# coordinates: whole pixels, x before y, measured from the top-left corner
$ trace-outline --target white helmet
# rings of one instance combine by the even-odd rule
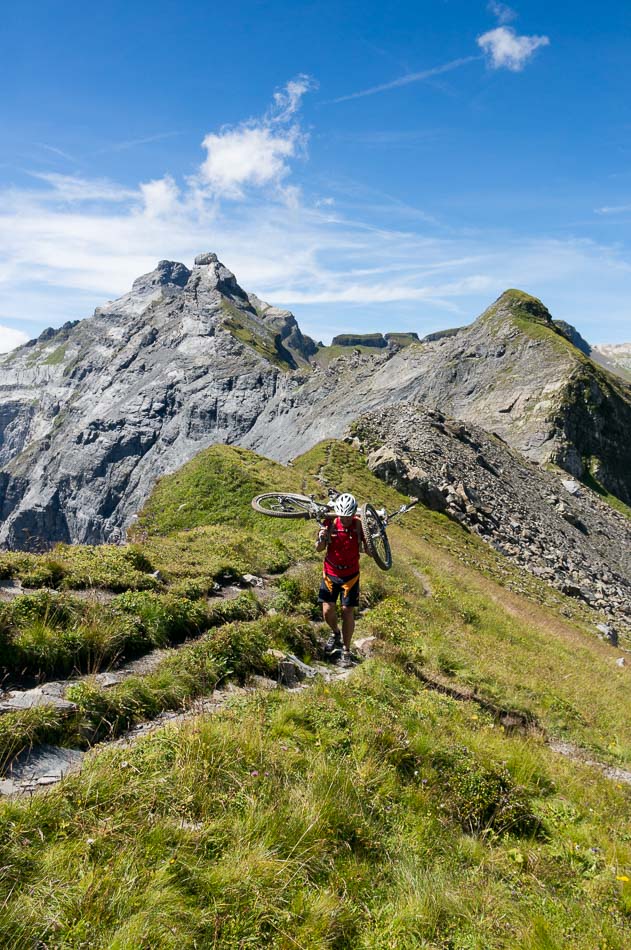
[[[336,514],[341,517],[353,516],[357,508],[357,502],[354,496],[349,493],[342,493],[335,499],[334,508]]]

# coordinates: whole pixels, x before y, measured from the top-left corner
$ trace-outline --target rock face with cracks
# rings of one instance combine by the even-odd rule
[[[433,409],[405,404],[366,414],[353,425],[352,433],[366,455],[368,465],[375,474],[404,493],[415,496],[431,508],[445,512],[517,564],[567,594],[603,612],[627,631],[631,631],[631,520],[605,503],[593,492],[560,473],[549,472],[515,452],[506,443],[477,426],[458,422]]]
[[[161,261],[154,271],[137,279],[129,293],[96,311],[94,317],[50,331],[0,359],[0,545],[37,550],[57,540],[90,543],[120,540],[159,477],[176,470],[203,449],[217,442],[239,444],[284,462],[324,438],[340,436],[359,414],[403,401],[422,402],[496,433],[531,459],[555,462],[577,477],[589,476],[627,502],[631,501],[631,443],[623,434],[631,430],[631,388],[593,363],[555,326],[542,303],[518,291],[508,291],[473,324],[453,334],[418,342],[411,334],[386,334],[375,350],[320,347],[302,333],[292,313],[270,306],[240,287],[234,275],[211,253],[198,255],[192,270],[177,262]]]
[[[155,271],[136,280],[129,294],[97,310],[93,317],[56,333],[47,331],[37,340],[5,357],[0,366],[0,485],[1,541],[14,547],[35,548],[50,540],[97,542],[122,539],[126,527],[159,476],[175,470],[211,443],[240,441],[277,393],[279,377],[305,363],[314,343],[303,336],[291,314],[268,306],[247,295],[213,253],[199,256],[192,271],[178,263],[161,261]]]

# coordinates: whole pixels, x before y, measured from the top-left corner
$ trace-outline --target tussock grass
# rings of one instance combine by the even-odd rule
[[[271,694],[238,701],[218,715],[160,731],[123,750],[106,749],[90,758],[83,772],[46,797],[5,805],[0,814],[4,902],[0,911],[0,938],[7,947],[43,943],[55,946],[186,947],[472,947],[525,948],[545,945],[590,950],[598,946],[623,950],[631,935],[623,878],[631,860],[631,831],[626,794],[598,776],[586,785],[574,766],[555,757],[537,740],[504,737],[474,706],[431,694],[389,665],[372,661],[345,684],[318,686],[305,695]],[[538,823],[497,825],[498,804],[511,803]],[[452,807],[455,800],[478,817],[474,826]],[[517,764],[526,756],[532,765],[528,775]],[[472,772],[487,778],[482,785],[469,782]],[[500,775],[501,790],[487,777]]]
[[[181,595],[161,594],[145,591],[129,591],[119,595],[106,605],[80,600],[69,595],[41,591],[15,598],[12,602],[0,605],[0,661],[7,677],[27,676],[46,677],[96,672],[118,660],[141,655],[153,649],[170,645],[232,620],[256,618],[262,609],[255,597],[248,590],[232,600],[206,604]]]
[[[252,674],[274,675],[278,661],[267,651],[273,648],[289,649],[304,654],[313,645],[311,629],[303,622],[278,616],[246,621],[226,622],[162,659],[152,674],[129,676],[116,686],[104,688],[89,678],[68,686],[65,697],[77,706],[75,711],[59,712],[45,705],[28,710],[7,713],[0,717],[0,767],[4,768],[14,756],[26,749],[45,742],[85,748],[91,744],[116,737],[138,723],[155,718],[162,712],[181,709],[197,697],[210,694],[219,682],[229,678],[241,683]],[[260,612],[260,605],[252,598],[248,598],[246,612],[251,616]],[[231,602],[233,617],[241,613],[236,600]],[[230,615],[227,609],[223,619],[228,620]]]
[[[18,578],[25,587],[76,590],[91,588],[103,588],[115,591],[136,590],[153,590],[161,587],[161,582],[152,575],[155,569],[146,556],[138,547],[132,545],[124,546],[108,545],[92,546],[58,544],[47,555],[27,554],[20,552],[0,552],[0,579]]]

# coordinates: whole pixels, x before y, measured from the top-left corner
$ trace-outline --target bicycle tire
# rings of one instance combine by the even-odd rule
[[[311,508],[313,503],[310,497],[292,493],[270,492],[256,496],[251,503],[254,510],[272,517],[302,519],[307,519],[311,517]]]
[[[384,524],[374,508],[369,504],[364,504],[359,510],[359,514],[366,548],[368,553],[382,570],[387,571],[392,567],[392,555]]]

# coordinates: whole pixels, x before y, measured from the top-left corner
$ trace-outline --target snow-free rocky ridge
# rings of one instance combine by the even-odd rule
[[[610,507],[593,492],[569,477],[546,471],[513,450],[504,442],[472,424],[465,425],[419,405],[400,404],[362,416],[353,426],[354,441],[365,454],[370,471],[403,493],[419,497],[426,506],[448,514],[522,568],[569,596],[597,609],[609,619],[598,627],[604,639],[617,646],[619,632],[631,635],[631,519]]]
[[[159,477],[176,470],[204,448],[219,442],[241,445],[284,462],[326,437],[340,436],[359,414],[403,401],[423,403],[494,432],[533,461],[555,463],[577,477],[589,477],[627,503],[631,501],[631,441],[623,434],[631,429],[631,387],[598,366],[557,327],[541,302],[519,291],[507,291],[476,322],[454,333],[419,342],[410,335],[388,334],[384,345],[322,347],[301,333],[293,314],[266,304],[240,287],[232,273],[211,252],[197,256],[193,268],[163,260],[152,273],[137,278],[129,294],[96,310],[93,317],[42,334],[0,360],[0,544],[36,550],[58,540],[91,543],[120,540]]]

